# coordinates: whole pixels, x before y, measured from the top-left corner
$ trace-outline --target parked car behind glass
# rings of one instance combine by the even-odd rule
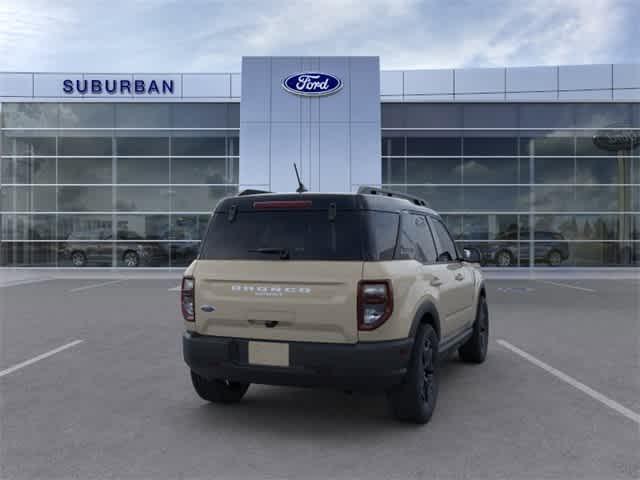
[[[158,243],[142,242],[143,238],[135,232],[120,229],[117,233],[118,242],[111,242],[113,236],[110,230],[93,231],[73,232],[68,238],[69,242],[65,243],[62,252],[63,258],[70,260],[73,267],[82,267],[90,264],[97,265],[111,265],[113,261],[114,247],[115,245],[116,264],[121,262],[123,266],[133,268],[143,265],[148,266],[154,266],[164,261],[168,256]]]

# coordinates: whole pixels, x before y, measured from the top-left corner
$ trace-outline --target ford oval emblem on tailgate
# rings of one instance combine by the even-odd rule
[[[213,312],[215,309],[216,308],[210,305],[203,305],[202,307],[201,305],[201,310],[205,312]]]
[[[320,96],[332,94],[338,91],[342,88],[343,84],[341,80],[335,76],[330,74],[317,72],[305,72],[293,74],[287,77],[282,81],[282,87],[287,91],[296,95],[311,96]]]

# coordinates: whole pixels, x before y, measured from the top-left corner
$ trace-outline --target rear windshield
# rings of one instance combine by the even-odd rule
[[[391,217],[386,221],[381,221],[380,213],[361,211],[338,211],[334,220],[330,222],[327,210],[299,211],[240,212],[230,222],[226,213],[216,213],[212,218],[200,252],[200,258],[204,260],[339,260],[343,261],[386,260],[392,257],[397,228],[397,214],[383,213],[383,217]]]
[[[333,221],[329,221],[328,211],[316,211],[239,212],[233,222],[229,220],[226,213],[215,214],[212,219],[202,248],[200,259],[229,259],[274,260],[288,259],[295,260],[362,260],[361,221],[360,212],[339,212]]]

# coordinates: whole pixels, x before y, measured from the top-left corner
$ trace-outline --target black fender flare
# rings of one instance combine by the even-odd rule
[[[423,301],[417,310],[414,316],[409,334],[410,337],[414,337],[420,324],[421,324],[422,320],[426,314],[429,314],[433,320],[433,326],[439,339],[441,337],[441,333],[439,313],[434,304],[430,299]]]
[[[478,296],[483,295],[484,295],[485,299],[487,298],[486,288],[484,279],[483,279],[478,286],[477,290],[478,294]]]

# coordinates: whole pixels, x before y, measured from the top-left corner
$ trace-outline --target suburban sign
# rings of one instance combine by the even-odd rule
[[[107,79],[96,78],[92,79],[64,79],[62,82],[62,89],[65,94],[70,95],[145,95],[173,95],[175,91],[174,80],[158,79],[145,80],[141,79]]]
[[[321,96],[335,93],[341,89],[343,85],[342,81],[333,75],[325,73],[315,72],[305,72],[301,73],[297,73],[285,78],[282,82],[282,87],[287,91],[293,94],[307,96]]]

